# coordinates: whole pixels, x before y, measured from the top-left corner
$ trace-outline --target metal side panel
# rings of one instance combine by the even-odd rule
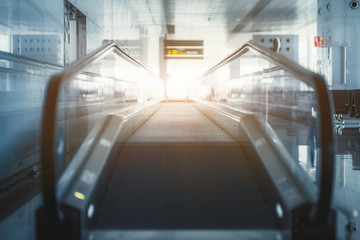
[[[66,192],[62,200],[62,204],[84,211],[90,203],[91,194],[96,185],[103,170],[106,164],[114,142],[121,127],[123,121],[122,117],[114,115],[110,115],[103,123],[102,131],[100,133],[97,138],[88,140],[94,142],[91,146],[89,155],[84,156],[87,162],[83,162],[80,168]]]
[[[291,212],[286,203],[282,198],[282,194],[278,190],[272,181],[272,177],[263,163],[261,156],[257,154],[256,146],[252,143],[251,139],[248,135],[248,133],[241,123],[242,119],[251,114],[235,110],[220,104],[212,104],[203,102],[199,103],[194,103],[194,106],[205,115],[214,122],[235,139],[242,146],[248,157],[249,163],[257,177],[258,184],[262,186],[263,192],[266,195],[271,196],[269,204],[276,210],[278,224],[284,229],[291,226],[291,219],[290,221]]]
[[[64,173],[59,180],[57,186],[57,191],[58,199],[61,204],[69,204],[74,207],[80,207],[84,201],[78,198],[83,193],[84,197],[91,193],[90,189],[93,188],[92,183],[96,182],[96,179],[101,173],[114,145],[119,145],[135,131],[141,124],[147,120],[152,113],[157,110],[160,105],[155,103],[155,104],[132,110],[125,113],[109,115],[102,121],[95,125],[72,160],[72,161]],[[75,191],[75,187],[72,183],[78,184]],[[74,195],[78,191],[78,197]]]
[[[166,231],[148,230],[138,230],[134,231],[130,230],[99,230],[90,232],[88,240],[98,240],[96,239],[107,240],[119,239],[126,240],[137,240],[141,239],[154,240],[166,240],[170,239],[175,240],[231,240],[245,239],[260,240],[266,239],[271,240],[278,240],[289,239],[290,235],[288,231],[268,230],[199,230],[170,230]]]
[[[289,209],[290,211],[306,203],[312,203],[317,201],[318,191],[312,181],[290,156],[270,126],[268,126],[260,119],[255,115],[245,112],[236,110],[220,104],[211,103],[204,101],[198,101],[198,108],[207,109],[211,109],[213,111],[205,110],[210,117],[226,131],[235,136],[240,141],[245,136],[237,135],[238,127],[244,130],[247,139],[249,138],[259,158],[270,177],[283,200],[286,206],[281,206]]]
[[[255,147],[258,154],[264,165],[271,177],[273,182],[287,205],[287,207],[293,210],[298,207],[307,203],[315,201],[317,194],[316,190],[311,181],[307,181],[304,172],[302,175],[301,169],[293,164],[286,164],[287,161],[291,160],[289,155],[280,147],[275,148],[273,141],[279,144],[279,142],[275,135],[271,135],[271,141],[269,136],[265,134],[265,130],[257,117],[253,115],[249,115],[241,119],[241,123]],[[271,127],[267,126],[265,127],[269,128]],[[285,160],[286,156],[288,160]]]
[[[57,183],[57,195],[58,201],[62,202],[69,187],[71,182],[73,182],[75,177],[79,175],[78,171],[80,171],[82,167],[84,160],[87,157],[97,138],[103,130],[107,118],[95,125],[73,158],[71,162],[65,171],[62,175]]]
[[[96,211],[102,196],[103,192],[106,188],[107,179],[111,176],[114,163],[120,151],[122,145],[128,137],[151,116],[151,114],[157,110],[161,104],[156,103],[146,104],[140,108],[136,108],[117,114],[115,113],[107,116],[95,126],[85,140],[69,166],[59,180],[57,186],[57,196],[58,202],[61,207],[62,215],[69,228],[75,230],[70,232],[76,236],[82,236],[83,239],[86,235],[86,231],[83,231],[91,220]]]

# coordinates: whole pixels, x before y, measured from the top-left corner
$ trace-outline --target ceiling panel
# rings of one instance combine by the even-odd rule
[[[290,0],[286,1],[280,0],[261,0],[257,1],[251,0],[198,0],[194,1],[188,0],[175,0],[169,1],[165,0],[166,6],[170,10],[167,14],[167,19],[171,19],[171,24],[175,24],[175,33],[166,35],[168,39],[195,39],[204,40],[204,61],[169,60],[168,66],[170,74],[177,69],[193,69],[202,72],[222,59],[240,47],[247,41],[251,39],[253,33],[269,33],[269,32],[282,34],[287,33],[296,33],[296,29],[302,27],[311,22],[316,22],[316,1],[312,0],[302,0],[304,1]]]
[[[243,0],[104,0],[102,4],[98,5],[95,0],[91,0],[92,4],[88,4],[87,14],[99,24],[112,39],[127,40],[139,39],[143,37],[151,38],[151,44],[157,44],[156,39],[166,35],[167,39],[192,40],[204,40],[204,60],[168,60],[169,73],[175,69],[192,69],[199,72],[204,71],[238,48],[245,42],[252,38],[252,34],[271,33],[275,34],[294,33],[300,28],[316,20],[316,0]],[[148,55],[158,55],[159,48],[152,45],[148,47],[149,51]],[[174,25],[174,34],[166,34],[166,24]],[[88,0],[76,0],[76,2],[85,2]]]

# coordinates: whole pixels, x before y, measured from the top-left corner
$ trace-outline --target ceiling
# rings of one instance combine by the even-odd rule
[[[89,36],[90,40],[97,38],[101,35],[96,29],[102,29],[103,34],[102,38],[124,40],[133,40],[146,39],[147,53],[147,64],[152,69],[158,69],[159,61],[159,37],[164,37],[168,39],[185,40],[204,40],[204,60],[167,60],[169,74],[176,74],[177,71],[194,75],[200,74],[240,47],[247,41],[251,39],[253,34],[298,34],[298,30],[317,20],[317,0],[197,0],[106,0],[102,1],[94,0],[68,0],[86,15],[90,23],[95,26],[89,29]],[[43,31],[48,32],[63,25],[62,13],[63,15],[62,0],[53,1],[37,0],[23,0],[19,3],[11,1],[5,1],[1,11],[0,26],[9,26],[5,29],[14,28],[13,32],[26,33]],[[167,32],[167,25],[174,25],[174,33]],[[12,26],[21,26],[20,30]],[[38,19],[32,19],[38,15]],[[21,22],[16,25],[17,20]]]
[[[147,34],[149,38],[164,36],[168,39],[185,40],[204,40],[204,60],[168,60],[168,73],[171,74],[177,71],[203,72],[210,67],[240,47],[244,43],[252,38],[253,33],[296,34],[297,29],[305,27],[310,23],[316,22],[316,1],[312,0],[257,0],[142,0],[122,1],[110,0],[105,2],[104,9],[114,17],[112,23],[112,38],[121,38],[122,32],[115,29],[127,29],[127,35],[132,30],[135,34]],[[174,25],[174,34],[167,31],[166,25]]]

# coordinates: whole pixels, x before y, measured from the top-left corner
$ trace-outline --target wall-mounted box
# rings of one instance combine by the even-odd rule
[[[12,36],[13,48],[13,53],[19,55],[34,59],[39,61],[43,61],[49,63],[58,64],[62,64],[62,50],[61,41],[58,35],[24,35],[16,34]]]

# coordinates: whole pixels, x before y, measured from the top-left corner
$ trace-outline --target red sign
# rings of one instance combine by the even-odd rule
[[[325,36],[315,36],[314,39],[314,43],[315,47],[325,47]]]

